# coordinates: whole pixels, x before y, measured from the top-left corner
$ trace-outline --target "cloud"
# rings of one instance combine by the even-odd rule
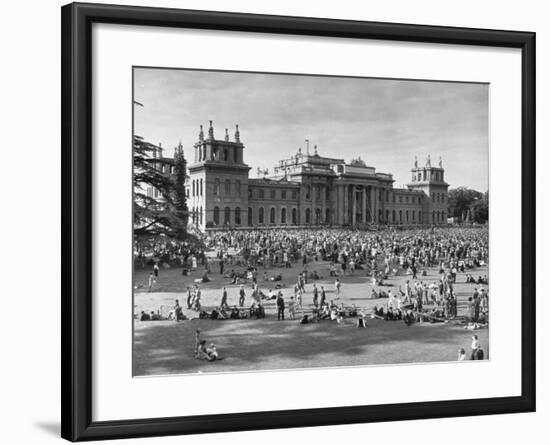
[[[181,139],[188,154],[197,138],[200,124],[207,125],[208,120],[214,120],[216,138],[223,138],[225,128],[229,128],[231,134],[236,123],[240,124],[241,138],[246,146],[245,161],[255,170],[256,166],[271,167],[281,158],[288,157],[304,145],[305,138],[318,145],[321,155],[349,159],[360,156],[379,171],[393,173],[398,184],[407,183],[415,154],[422,160],[429,154],[435,159],[442,156],[448,181],[453,187],[463,185],[482,190],[488,189],[488,85],[484,84],[292,75],[157,69],[135,69],[135,99],[145,104],[135,112],[135,132],[147,139],[171,147]]]

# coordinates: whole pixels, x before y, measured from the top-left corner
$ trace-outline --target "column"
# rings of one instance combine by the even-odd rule
[[[325,223],[326,209],[326,185],[322,185],[321,188],[321,199],[322,203],[321,210],[321,222]]]
[[[349,185],[345,184],[347,185],[344,185],[344,197],[343,204],[344,202],[343,211],[343,216],[344,214],[343,223],[345,224],[349,224]]]
[[[376,190],[374,190],[374,186],[370,185],[370,220],[371,222],[375,222],[375,214],[376,216],[375,210],[376,212],[375,205],[375,196]]]
[[[362,191],[362,207],[363,223],[367,223],[368,222],[367,215],[367,187],[365,186],[363,186]]]
[[[311,223],[315,225],[317,224],[316,217],[316,203],[317,187],[316,185],[312,183],[311,186],[311,190],[312,194],[311,199],[311,208],[312,206],[311,213]]]
[[[352,191],[351,195],[352,203],[351,207],[352,211],[351,219],[351,223],[354,227],[356,224],[356,200],[357,202],[356,195],[356,189],[355,185],[351,185],[351,191]]]
[[[344,222],[344,189],[343,185],[339,184],[338,183],[337,190],[337,204],[338,202],[337,209],[338,209],[337,214],[337,223],[341,226]]]

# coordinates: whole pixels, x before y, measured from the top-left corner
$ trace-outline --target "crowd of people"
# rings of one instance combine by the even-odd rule
[[[152,246],[136,248],[136,263],[153,265],[153,270],[149,276],[149,289],[153,288],[159,278],[159,263],[180,267],[184,276],[198,269],[200,277],[186,289],[185,309],[197,312],[199,318],[220,319],[266,318],[266,304],[274,309],[278,320],[299,320],[301,324],[327,320],[342,323],[345,318],[353,318],[357,327],[366,328],[368,318],[379,318],[389,321],[401,320],[407,325],[417,322],[443,322],[458,318],[458,305],[454,287],[459,274],[462,281],[476,286],[468,301],[464,321],[481,327],[488,322],[488,278],[487,274],[475,276],[476,268],[487,264],[489,259],[488,230],[484,228],[435,228],[428,230],[399,230],[363,231],[339,229],[312,229],[234,230],[207,232],[199,242],[189,243],[168,242]],[[387,299],[384,305],[377,305],[368,313],[352,305],[348,308],[341,302],[327,299],[327,290],[338,300],[342,292],[342,282],[354,275],[366,276],[373,284],[370,297]],[[231,295],[231,302],[238,298],[238,304],[230,305],[227,287],[222,287],[219,304],[207,310],[201,303],[201,284],[209,281],[217,273],[230,285],[237,285],[238,295]],[[288,269],[295,266],[300,270],[288,296],[283,295],[283,273],[279,268]],[[187,318],[177,300],[168,318],[180,321]],[[406,275],[406,283],[394,291],[386,288],[396,275]],[[162,319],[158,314],[142,312],[141,320]],[[428,282],[427,270],[438,270],[438,279]],[[319,270],[318,264],[325,264],[326,271]],[[315,282],[326,277],[322,283]]]

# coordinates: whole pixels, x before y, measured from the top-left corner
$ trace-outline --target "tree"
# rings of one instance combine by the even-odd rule
[[[449,215],[458,218],[462,221],[475,221],[479,223],[483,223],[487,221],[488,217],[488,192],[484,194],[475,190],[464,187],[457,187],[459,188],[449,190],[448,197]]]
[[[134,172],[133,176],[134,198],[134,235],[139,236],[147,236],[164,235],[181,239],[185,238],[188,214],[187,209],[185,191],[185,173],[186,165],[181,146],[179,147],[180,153],[177,159],[173,159],[160,156],[161,149],[138,136],[134,136],[133,151],[133,158]],[[157,190],[157,195],[153,194],[153,190]]]
[[[473,218],[475,222],[482,224],[487,222],[489,217],[489,192],[487,191],[481,198],[475,201],[471,208],[474,214]]]
[[[183,151],[183,148],[181,142],[176,149],[174,157],[174,173],[172,179],[172,196],[174,216],[178,224],[174,228],[177,238],[181,239],[185,238],[189,213],[188,212],[187,199],[185,185],[187,170],[186,162]]]

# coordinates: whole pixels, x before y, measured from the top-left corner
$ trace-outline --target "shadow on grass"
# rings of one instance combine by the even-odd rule
[[[354,319],[345,320],[343,325],[328,321],[304,325],[299,324],[298,320],[280,322],[273,319],[258,320],[191,320],[178,323],[170,322],[136,322],[134,342],[134,375],[169,374],[180,373],[243,371],[383,364],[411,363],[456,360],[457,348],[464,347],[467,351],[472,333],[459,326],[436,324],[414,324],[408,327],[400,321],[369,320],[367,329],[354,328]],[[219,362],[207,362],[193,359],[195,329],[200,329],[205,340],[215,343],[224,360]],[[488,330],[476,331],[488,358]]]

